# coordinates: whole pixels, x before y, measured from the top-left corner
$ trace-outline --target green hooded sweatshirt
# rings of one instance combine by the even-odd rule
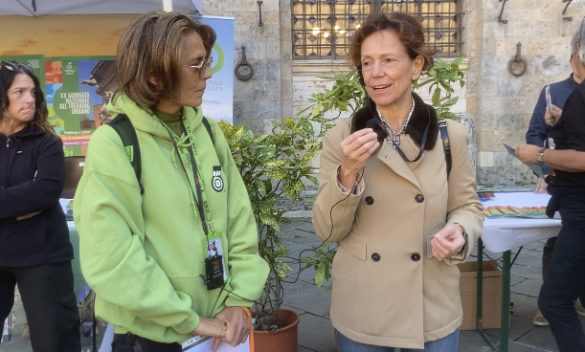
[[[226,140],[216,122],[209,119],[214,140],[212,141],[203,123],[201,110],[183,106],[184,123],[191,135],[198,163],[199,172],[213,228],[221,233],[224,261],[227,265],[229,274],[225,289],[208,290],[204,280],[207,241],[197,208],[195,184],[188,150],[189,138],[175,137],[177,149],[173,145],[168,130],[152,112],[142,109],[126,96],[120,93],[108,107],[113,116],[122,113],[127,115],[136,129],[142,160],[142,182],[145,194],[140,194],[139,184],[119,136],[110,126],[102,126],[93,133],[88,148],[83,175],[80,180],[73,204],[75,221],[80,239],[80,262],[84,277],[96,294],[95,312],[98,317],[114,325],[116,333],[131,333],[159,342],[184,342],[198,326],[200,317],[213,317],[227,306],[250,306],[260,294],[268,274],[268,265],[258,254],[256,224],[247,192]],[[212,179],[219,165],[224,188],[212,187]]]

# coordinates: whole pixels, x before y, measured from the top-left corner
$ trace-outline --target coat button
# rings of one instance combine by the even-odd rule
[[[372,253],[371,257],[373,261],[378,262],[380,259],[380,255],[378,253],[374,252],[375,253]]]
[[[417,194],[415,197],[415,201],[418,203],[422,203],[424,200],[424,196],[421,194]]]
[[[365,201],[367,205],[372,205],[374,202],[374,198],[370,196],[366,196],[368,197],[365,197]]]
[[[419,261],[420,259],[420,254],[418,253],[415,253],[411,254],[411,260],[415,262]]]

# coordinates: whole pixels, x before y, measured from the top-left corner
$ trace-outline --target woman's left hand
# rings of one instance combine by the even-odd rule
[[[451,256],[457,255],[461,250],[465,244],[465,238],[463,234],[463,228],[458,224],[452,224],[454,223],[446,225],[438,232],[434,235],[431,241],[432,253],[436,259],[441,260]]]
[[[247,339],[251,326],[250,327],[251,321],[244,309],[239,306],[225,307],[222,311],[215,316],[216,319],[221,319],[227,323],[227,331],[224,338],[214,338],[212,349],[214,352],[223,340],[232,346],[236,346],[242,343]]]

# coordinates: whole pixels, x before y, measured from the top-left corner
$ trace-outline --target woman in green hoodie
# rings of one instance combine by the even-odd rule
[[[181,351],[180,343],[195,335],[214,336],[214,348],[222,342],[237,345],[247,338],[251,323],[245,311],[260,294],[268,273],[268,266],[258,254],[256,225],[246,190],[226,140],[215,122],[207,119],[210,129],[206,129],[201,109],[202,97],[210,76],[211,49],[216,37],[213,29],[176,12],[153,12],[141,16],[125,30],[118,45],[117,63],[118,89],[108,107],[111,115],[126,114],[136,131],[140,149],[142,174],[138,180],[119,135],[109,126],[103,126],[94,132],[90,141],[84,169],[74,200],[74,215],[80,238],[80,258],[83,275],[96,294],[95,312],[98,317],[114,325],[115,333],[112,351]],[[206,251],[209,243],[218,244],[221,255],[213,256]]]

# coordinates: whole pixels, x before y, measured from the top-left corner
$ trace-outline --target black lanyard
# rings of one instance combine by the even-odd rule
[[[209,233],[205,216],[204,201],[202,197],[202,189],[199,178],[197,165],[192,146],[189,144],[188,148],[191,164],[193,171],[193,175],[196,191],[196,197],[195,201],[197,205],[198,212],[200,216],[204,232],[208,238]],[[170,131],[168,131],[171,141],[178,156],[181,164],[188,178],[188,173],[181,159],[181,155],[174,137]],[[186,133],[192,144],[192,138],[190,133],[188,133],[186,128],[183,122],[181,124],[184,135]]]
[[[391,140],[392,144],[403,160],[407,162],[415,162],[419,160],[423,153],[427,140],[428,133],[430,122],[430,111],[428,111],[428,105],[427,107],[428,117],[428,121],[423,133],[419,150],[419,152],[415,159],[411,160],[409,160],[400,148],[398,144],[396,144],[392,138],[388,137]]]

